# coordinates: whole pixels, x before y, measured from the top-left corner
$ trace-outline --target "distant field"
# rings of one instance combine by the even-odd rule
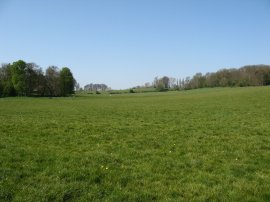
[[[109,95],[87,95],[79,97],[65,98],[0,98],[0,201],[149,201],[153,200],[200,201],[270,201],[270,87],[251,87],[249,88],[218,88],[176,92]]]
[[[155,88],[133,88],[132,90],[134,94],[135,93],[146,93],[151,92],[155,92],[158,90]],[[125,90],[111,90],[107,91],[107,93],[114,94],[119,94],[130,93],[130,91],[131,89],[127,89]]]

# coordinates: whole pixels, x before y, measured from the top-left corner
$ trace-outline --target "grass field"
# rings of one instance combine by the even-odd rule
[[[149,201],[153,200],[162,201],[222,201],[270,201],[270,87],[252,87],[248,88],[225,88],[207,89],[177,92],[113,95],[92,95],[69,98],[0,98],[0,201]]]

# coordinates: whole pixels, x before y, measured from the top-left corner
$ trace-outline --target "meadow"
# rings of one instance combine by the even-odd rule
[[[122,94],[116,95],[89,95],[61,98],[28,98],[24,97],[0,98],[0,201],[270,201],[270,87],[246,87],[244,88],[215,88],[175,92]]]

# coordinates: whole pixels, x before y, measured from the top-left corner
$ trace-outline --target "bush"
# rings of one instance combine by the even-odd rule
[[[159,90],[159,92],[166,92],[170,89],[166,88],[162,88],[157,90]]]

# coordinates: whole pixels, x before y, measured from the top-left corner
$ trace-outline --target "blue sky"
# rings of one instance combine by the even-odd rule
[[[229,67],[238,67],[248,64],[270,64],[270,0],[127,0],[0,0],[0,63],[7,63],[22,59],[28,62],[35,62],[45,70],[49,65],[55,65],[59,67],[68,66],[72,71],[76,79],[82,86],[88,83],[105,83],[115,89],[122,89],[150,82],[157,76],[169,76],[179,78],[193,75],[198,72],[206,73]]]

